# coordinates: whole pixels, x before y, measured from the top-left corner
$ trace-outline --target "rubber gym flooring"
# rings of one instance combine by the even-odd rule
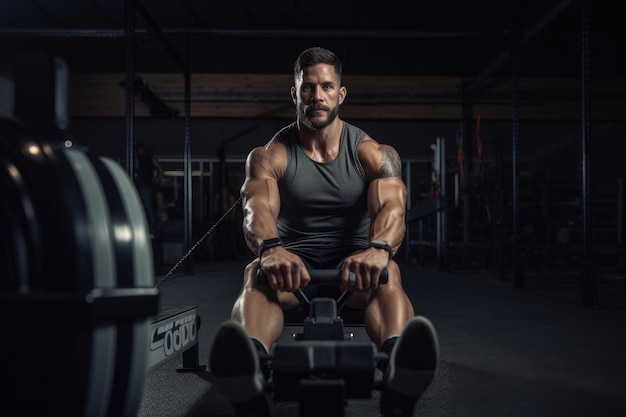
[[[558,297],[548,291],[534,291],[526,287],[519,289],[491,274],[475,272],[440,272],[415,266],[401,265],[405,287],[414,304],[416,313],[430,318],[438,331],[441,353],[440,366],[433,381],[416,406],[414,416],[528,417],[553,416],[626,416],[626,311],[622,300],[608,306],[584,306],[574,297]],[[174,273],[160,286],[161,306],[197,306],[201,321],[199,332],[200,364],[207,364],[211,341],[219,323],[229,318],[231,305],[239,290],[244,262],[234,262],[195,266],[193,274]],[[177,373],[176,368],[182,361],[180,356],[166,362],[147,374],[138,416],[234,416],[230,406],[210,384],[206,371],[197,373]],[[345,416],[378,416],[378,396],[376,391],[371,400],[350,400],[346,408]],[[297,403],[276,401],[275,416],[298,416]],[[363,328],[352,328],[357,339],[367,340]],[[297,328],[287,327],[283,336],[286,341]],[[551,274],[545,273],[544,278],[549,282]]]

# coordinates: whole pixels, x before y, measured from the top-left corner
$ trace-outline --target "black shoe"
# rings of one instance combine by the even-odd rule
[[[426,317],[416,316],[409,321],[394,346],[389,359],[389,363],[383,378],[383,388],[381,394],[380,405],[381,413],[385,416],[412,416],[416,402],[432,381],[437,367],[439,354],[438,339],[433,325]]]
[[[235,321],[226,321],[219,328],[214,339],[209,360],[210,365],[211,381],[233,407],[237,416],[272,416],[272,402],[269,395],[266,391],[266,379],[261,369],[257,350],[241,324]]]

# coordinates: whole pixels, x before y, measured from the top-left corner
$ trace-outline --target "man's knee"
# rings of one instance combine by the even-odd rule
[[[398,265],[394,260],[390,260],[390,261],[387,267],[388,277],[388,283],[385,285],[396,286],[402,286],[401,274],[400,269]]]

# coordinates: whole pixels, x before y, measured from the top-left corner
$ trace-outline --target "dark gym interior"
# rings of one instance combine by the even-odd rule
[[[587,0],[363,1],[47,0],[4,0],[0,17],[0,215],[0,287],[2,312],[11,323],[6,337],[15,342],[0,351],[9,371],[5,382],[19,381],[1,396],[9,415],[21,415],[50,399],[67,415],[138,416],[231,416],[234,411],[212,386],[205,367],[215,330],[228,317],[241,283],[244,266],[254,257],[244,242],[238,200],[247,154],[296,117],[290,95],[295,57],[309,46],[324,46],[340,56],[348,94],[339,114],[381,142],[394,146],[402,158],[403,178],[409,190],[405,241],[395,257],[417,314],[429,317],[438,330],[442,359],[434,381],[417,404],[414,416],[623,416],[626,409],[626,240],[624,181],[626,174],[626,43],[616,4]],[[112,226],[137,227],[128,190],[137,143],[147,145],[163,170],[154,198],[157,228],[150,231],[149,257],[142,242],[128,242],[115,233],[111,254],[104,240],[88,249],[86,242],[104,232],[100,215]],[[148,346],[148,329],[168,314],[192,307],[197,343],[189,350],[144,366],[132,355]],[[105,331],[94,331],[93,345],[82,340],[85,326],[108,318],[118,324],[111,343]],[[345,415],[378,415],[376,392],[371,400],[349,401]],[[118,258],[113,279],[122,288],[101,292],[96,283],[110,287],[106,257]],[[276,416],[298,415],[297,403],[276,402]],[[45,164],[28,150],[31,143],[42,143]],[[108,215],[97,207],[107,200],[118,203]],[[350,328],[357,340],[368,338],[362,327]],[[137,276],[142,267],[151,272],[148,284]],[[99,376],[111,378],[111,388],[97,382]],[[80,164],[93,165],[93,173],[81,173]],[[296,330],[285,328],[284,341]]]

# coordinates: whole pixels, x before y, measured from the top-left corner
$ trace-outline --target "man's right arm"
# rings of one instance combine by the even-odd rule
[[[279,143],[271,143],[264,148],[255,148],[249,155],[246,161],[246,178],[241,190],[241,194],[243,201],[243,226],[245,238],[248,246],[258,256],[261,243],[265,240],[279,237],[276,221],[280,211],[280,198],[278,186],[278,182],[285,172],[287,156],[285,147]],[[280,246],[265,250],[260,260],[260,267],[264,272],[272,289],[284,291],[294,291],[299,288],[304,288],[310,280],[310,276],[300,257]]]
[[[278,178],[282,175],[280,166],[276,164],[276,152],[263,147],[259,147],[252,150],[248,156],[245,167],[246,175],[245,181],[241,189],[243,212],[243,226],[244,234],[248,247],[257,255],[262,240],[278,237],[276,222],[280,208],[280,201],[278,187]]]

